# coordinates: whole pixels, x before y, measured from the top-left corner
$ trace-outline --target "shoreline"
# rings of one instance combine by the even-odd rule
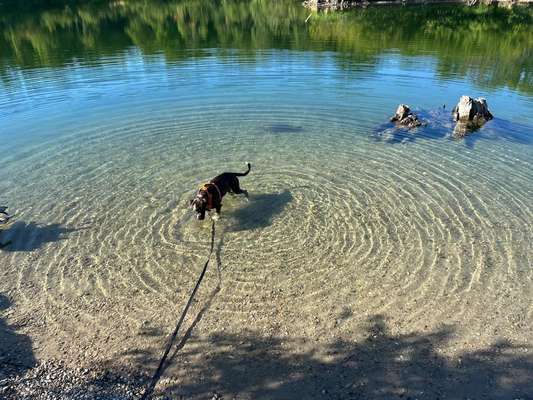
[[[63,399],[107,400],[118,399],[132,399],[140,397],[148,380],[147,376],[135,371],[129,370],[126,365],[119,369],[115,368],[93,367],[72,367],[57,359],[42,360],[33,366],[3,365],[0,369],[0,399],[13,400],[44,398]],[[159,399],[162,397],[156,394],[152,398]]]
[[[302,3],[304,7],[308,8],[314,11],[327,10],[338,11],[351,9],[359,7],[378,6],[433,5],[465,5],[469,6],[488,5],[495,5],[503,7],[522,6],[528,6],[533,5],[533,0],[307,0]]]

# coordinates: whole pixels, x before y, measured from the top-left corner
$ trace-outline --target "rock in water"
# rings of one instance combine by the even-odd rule
[[[400,121],[406,118],[411,112],[409,106],[404,104],[400,104],[397,109],[395,114],[391,119],[391,121]]]
[[[400,104],[397,109],[395,115],[391,117],[390,121],[402,126],[406,127],[410,129],[422,125],[421,121],[418,118],[414,113],[412,113],[408,105]]]
[[[462,96],[458,104],[454,108],[452,112],[455,121],[460,121],[465,122],[470,121],[474,121],[482,119],[486,121],[493,119],[492,115],[488,109],[486,99],[482,98],[474,99],[468,96]]]
[[[452,115],[457,124],[454,130],[454,135],[457,137],[463,137],[467,134],[472,132],[478,129],[486,122],[494,118],[488,109],[486,99],[482,98],[474,99],[465,95],[461,97],[459,102],[452,111]]]

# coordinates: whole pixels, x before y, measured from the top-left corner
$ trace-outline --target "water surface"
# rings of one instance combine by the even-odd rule
[[[424,331],[447,325],[458,332],[447,348],[451,353],[503,339],[532,344],[533,292],[533,174],[533,34],[532,13],[526,9],[435,7],[372,8],[334,15],[309,15],[298,2],[260,1],[194,1],[145,3],[136,1],[24,9],[4,8],[0,14],[0,200],[16,213],[16,224],[0,238],[13,243],[0,253],[0,289],[17,303],[16,319],[26,319],[40,354],[92,360],[150,344],[159,350],[161,342],[142,334],[147,324],[158,329],[160,340],[170,329],[199,272],[208,250],[210,222],[196,222],[186,205],[199,184],[226,170],[242,171],[249,160],[253,171],[240,182],[251,194],[249,203],[237,196],[225,197],[222,218],[217,224],[217,259],[222,271],[222,291],[198,328],[199,335],[252,328],[256,335],[298,337],[309,343],[356,339],[367,317],[381,314],[396,332]],[[495,119],[465,139],[455,139],[449,112],[462,94],[486,97]],[[394,130],[387,122],[399,103],[407,103],[429,121],[429,125],[412,132]],[[218,283],[214,265],[202,293],[205,298]]]

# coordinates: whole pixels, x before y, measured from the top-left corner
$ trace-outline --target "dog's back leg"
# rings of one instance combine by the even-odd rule
[[[244,189],[240,188],[239,180],[235,177],[232,181],[230,186],[233,193],[238,194],[244,194],[246,198],[249,198],[248,191]]]

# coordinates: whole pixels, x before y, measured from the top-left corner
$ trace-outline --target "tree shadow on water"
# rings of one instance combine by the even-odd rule
[[[243,231],[263,228],[271,225],[273,218],[281,213],[289,202],[293,199],[292,194],[287,190],[280,193],[258,194],[250,194],[249,202],[244,206],[231,213],[231,218],[234,219],[233,223],[229,226],[228,231]]]
[[[33,222],[28,223],[20,221],[14,223],[9,230],[4,232],[1,240],[5,243],[1,250],[5,251],[15,252],[26,251],[31,251],[36,250],[46,243],[56,242],[65,239],[66,235],[72,232],[79,230],[78,228],[67,228],[57,223],[46,225]]]
[[[36,361],[33,353],[31,340],[28,336],[16,332],[18,327],[9,325],[2,319],[0,314],[0,380],[7,378],[35,365]],[[11,301],[4,295],[0,293],[0,313],[7,309],[11,306]]]
[[[502,140],[523,145],[529,145],[533,144],[533,127],[526,125],[498,118],[494,118],[494,119],[486,123],[477,131],[472,132],[464,136],[464,142],[467,147],[474,148],[475,143],[480,139],[492,141]]]

